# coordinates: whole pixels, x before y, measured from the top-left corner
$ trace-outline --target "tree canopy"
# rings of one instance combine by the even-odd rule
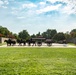
[[[76,36],[76,29],[73,29],[73,31],[72,29],[70,33],[71,37],[75,38]]]
[[[11,32],[5,27],[0,26],[0,37],[5,37],[12,38],[16,38],[12,32]]]
[[[7,28],[0,26],[0,34],[2,34],[2,36],[8,36],[9,33],[10,35],[10,32]]]
[[[20,39],[24,39],[25,40],[29,38],[30,36],[28,32],[26,31],[28,30],[24,30],[20,32],[19,32],[18,36]]]
[[[0,37],[4,37],[13,38],[19,39],[18,38],[26,40],[26,39],[33,38],[41,36],[48,39],[53,39],[57,41],[58,41],[71,38],[76,38],[76,29],[71,30],[71,32],[65,32],[67,33],[59,32],[57,34],[57,30],[55,29],[48,29],[45,31],[41,33],[39,32],[36,34],[30,35],[27,30],[23,30],[18,33],[19,34],[13,33],[10,31],[5,27],[0,26]]]
[[[66,39],[64,33],[60,32],[56,34],[55,34],[53,38],[55,41],[59,41],[64,40]]]
[[[49,39],[52,39],[55,34],[57,34],[57,31],[54,29],[46,29],[48,30],[44,32],[43,31],[42,36]]]

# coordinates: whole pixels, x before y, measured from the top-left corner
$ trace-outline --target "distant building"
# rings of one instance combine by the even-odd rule
[[[69,38],[71,39],[67,39],[67,42],[76,44],[76,38]]]
[[[32,40],[39,41],[45,41],[46,38],[42,37],[43,36],[39,36],[35,38],[31,38]]]
[[[4,43],[4,41],[9,39],[10,38],[0,37],[0,43]],[[15,40],[16,42],[16,39],[12,39]]]
[[[4,43],[4,40],[8,40],[10,38],[0,37],[0,43]]]

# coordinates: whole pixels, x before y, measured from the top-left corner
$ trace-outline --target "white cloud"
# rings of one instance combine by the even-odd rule
[[[76,14],[76,1],[75,0],[71,0],[67,2],[67,6],[66,6],[61,10],[63,13],[67,13],[68,15],[71,14]]]
[[[18,16],[20,17],[16,17],[19,19],[24,19],[26,17]]]
[[[72,8],[69,6],[65,6],[62,10],[61,8],[62,13],[67,13],[69,15],[75,13],[73,9],[72,11]]]
[[[6,0],[3,2],[7,5],[10,3],[8,2],[10,1]]]
[[[0,0],[0,6],[4,4],[4,2]]]
[[[7,0],[3,0],[5,1],[0,0],[0,5],[4,5],[5,3],[5,5],[9,4],[9,1]]]
[[[12,9],[11,13],[16,16],[20,14],[21,14],[22,10],[21,12],[21,8],[15,7],[11,7],[11,11]]]
[[[7,7],[8,6],[3,6],[1,7],[6,9]]]
[[[58,1],[58,2],[62,2],[68,4],[62,8],[61,9],[60,13],[61,12],[69,15],[70,14],[76,14],[76,0],[46,0],[52,3],[54,3]]]
[[[31,3],[27,4],[23,4],[22,7],[23,8],[30,8],[37,7],[35,4]]]
[[[16,10],[11,12],[13,15],[18,15],[18,11]]]
[[[38,10],[37,11],[38,14],[51,11],[56,10],[58,10],[61,5],[62,4],[59,4],[55,6],[48,6],[42,9]]]
[[[54,3],[58,1],[59,2],[67,2],[71,0],[45,0],[50,2],[53,3]]]
[[[41,5],[45,5],[47,3],[43,2],[38,3]]]
[[[0,0],[0,7],[3,8],[7,8],[6,4],[7,6],[9,3],[9,1],[7,0],[3,0],[5,1]]]

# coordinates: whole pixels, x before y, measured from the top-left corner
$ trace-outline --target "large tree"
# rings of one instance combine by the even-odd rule
[[[37,36],[34,34],[30,36],[32,37],[30,38],[35,38]]]
[[[71,30],[70,34],[71,36],[71,38],[76,38],[76,29],[72,29],[74,30]]]
[[[28,30],[24,30],[20,32],[19,32],[18,36],[20,39],[24,39],[25,40],[29,38],[30,36],[28,32],[26,31]]]
[[[1,34],[6,37],[10,34],[12,33],[5,27],[0,26],[0,34]]]
[[[67,31],[65,34],[66,41],[67,40],[71,38],[70,32]]]
[[[36,35],[36,37],[42,36],[41,35],[39,31]]]
[[[42,36],[49,39],[52,39],[55,34],[57,34],[57,31],[54,29],[47,29],[47,31],[42,33]]]
[[[64,33],[60,32],[56,34],[55,34],[53,38],[55,41],[61,41],[66,39]]]

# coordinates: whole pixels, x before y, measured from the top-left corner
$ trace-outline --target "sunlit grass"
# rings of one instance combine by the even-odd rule
[[[0,48],[0,75],[76,75],[76,49],[74,48],[70,48],[72,49],[68,48]]]
[[[7,44],[5,43],[0,43],[0,46]]]
[[[69,45],[76,46],[74,43],[68,43]]]

